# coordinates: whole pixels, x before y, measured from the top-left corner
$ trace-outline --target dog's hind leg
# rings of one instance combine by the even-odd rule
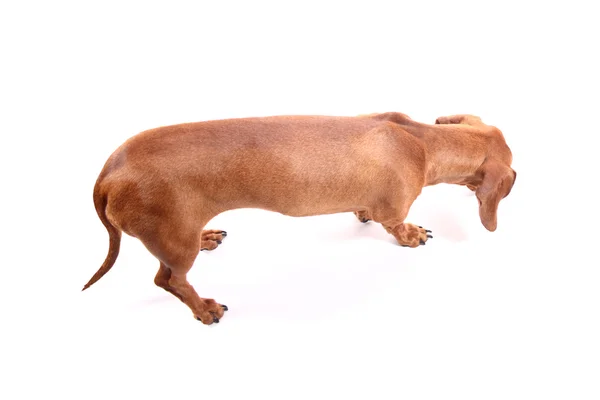
[[[164,263],[160,262],[160,268],[154,280],[155,284],[169,292],[178,298],[183,301],[182,297],[174,288],[169,285],[169,281],[171,277],[171,271]]]
[[[187,275],[200,251],[202,240],[202,227],[216,214],[201,198],[172,191],[167,185],[153,187],[136,187],[134,191],[128,187],[116,187],[109,198],[107,209],[108,217],[126,233],[139,239],[144,245],[161,263],[160,268],[154,280],[156,284],[174,295],[190,308],[196,318],[207,324],[218,322],[226,308],[218,304],[214,300],[201,298],[187,280]],[[144,192],[145,196],[138,195],[139,192]]]
[[[212,299],[201,298],[187,279],[187,274],[192,267],[200,250],[202,231],[196,224],[183,218],[178,218],[175,212],[151,229],[145,230],[143,234],[136,235],[146,247],[160,262],[160,268],[154,280],[156,285],[170,292],[190,308],[195,318],[206,324],[211,324],[219,321],[227,307],[220,305]]]
[[[182,239],[182,235],[174,235],[167,237],[160,237],[156,236],[149,242],[141,238],[146,246],[161,262],[160,268],[155,278],[155,283],[174,295],[190,308],[195,318],[206,324],[211,324],[220,320],[227,309],[226,306],[218,304],[212,299],[201,298],[187,279],[187,274],[192,267],[199,251],[200,240],[200,231],[197,235],[193,235],[188,239]]]
[[[181,300],[192,310],[195,318],[205,324],[209,325],[213,323],[218,323],[223,316],[224,312],[228,310],[227,306],[217,303],[214,299],[200,298],[193,287],[187,280],[186,276],[187,272],[185,269],[178,269],[172,270],[170,279],[169,280],[169,285],[175,289],[175,291],[181,295]]]

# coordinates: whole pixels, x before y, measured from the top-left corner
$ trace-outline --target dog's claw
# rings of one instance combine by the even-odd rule
[[[221,240],[217,240],[217,244],[221,244],[223,242]]]
[[[422,240],[420,240],[420,245],[426,245],[426,242]]]
[[[427,233],[431,233],[433,231],[429,230],[426,230]]]
[[[222,231],[220,232],[223,237],[226,237],[227,236],[227,232],[226,231]]]
[[[370,221],[370,219],[362,219],[361,221],[362,223],[366,223]]]
[[[213,318],[213,323],[219,323],[220,321],[220,319],[212,312],[210,313]],[[201,318],[197,316],[195,316],[195,319],[201,322],[202,322]],[[223,306],[224,309],[227,310],[226,306]]]
[[[429,234],[426,236],[429,238],[433,238],[433,236]]]
[[[221,308],[222,307],[224,311],[228,311],[228,307],[225,305],[221,304]]]

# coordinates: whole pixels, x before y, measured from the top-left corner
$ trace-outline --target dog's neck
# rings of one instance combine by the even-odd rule
[[[426,178],[425,187],[441,183],[477,186],[481,181],[481,177],[478,171],[487,156],[490,137],[477,128],[464,125],[435,125],[423,131],[422,138],[426,147]]]

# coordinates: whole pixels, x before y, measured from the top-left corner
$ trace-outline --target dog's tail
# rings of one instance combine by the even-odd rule
[[[98,215],[101,221],[108,231],[109,237],[109,245],[108,254],[104,262],[99,269],[82,289],[82,291],[88,288],[104,276],[113,266],[119,254],[121,238],[121,232],[118,228],[111,224],[107,217],[106,213],[107,199],[106,195],[102,194],[99,187],[100,180],[99,179],[94,188],[93,198],[95,207]]]

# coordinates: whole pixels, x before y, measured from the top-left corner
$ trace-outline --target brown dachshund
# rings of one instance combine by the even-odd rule
[[[419,123],[400,113],[385,113],[350,117],[306,116],[286,116],[209,121],[163,127],[143,132],[129,139],[109,157],[96,182],[93,195],[96,212],[109,233],[110,244],[107,259],[83,289],[87,289],[109,271],[118,256],[122,231],[139,239],[161,263],[154,282],[177,297],[189,307],[196,318],[206,324],[218,322],[228,308],[212,300],[199,297],[186,278],[200,250],[214,250],[226,235],[226,231],[202,229],[212,218],[224,211],[241,208],[256,208],[273,211],[290,216],[310,216],[353,211],[362,222],[370,220],[380,223],[402,246],[415,247],[425,244],[431,236],[430,231],[404,221],[412,204],[425,186],[443,183],[466,185],[477,194],[481,222],[490,232],[496,229],[498,204],[511,190],[517,175],[511,167],[512,155],[500,130],[484,124],[478,116],[458,115],[437,118],[435,125]]]

